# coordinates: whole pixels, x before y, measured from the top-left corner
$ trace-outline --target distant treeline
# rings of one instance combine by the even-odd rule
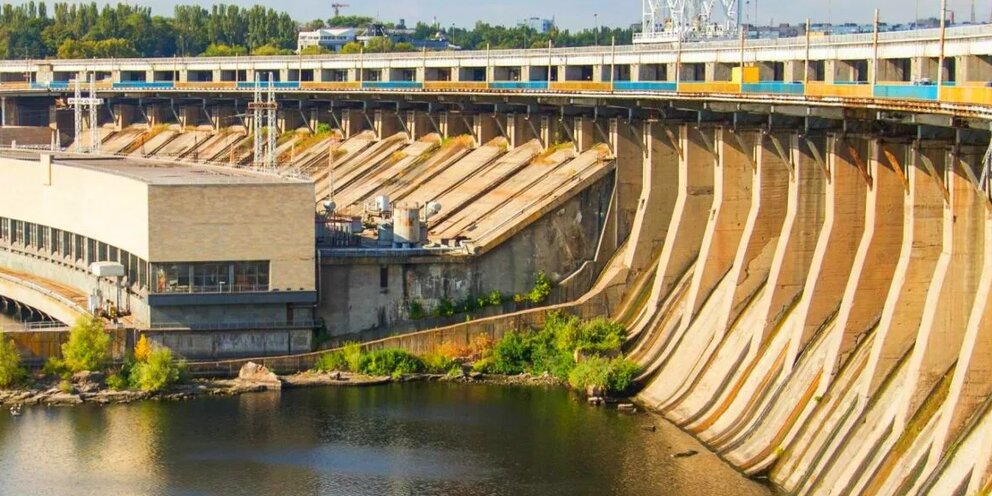
[[[339,16],[326,20],[319,19],[301,23],[283,12],[257,5],[248,8],[218,3],[209,9],[195,5],[176,6],[172,17],[152,15],[150,8],[121,4],[100,7],[95,3],[53,3],[51,11],[45,2],[32,2],[16,6],[5,3],[0,11],[0,59],[48,58],[137,57],[157,57],[242,54],[269,55],[294,53],[298,31],[337,26],[363,27],[375,21],[371,17]],[[588,46],[596,43],[609,44],[614,36],[618,44],[630,44],[633,33],[631,29],[603,28],[572,33],[564,29],[541,34],[528,27],[502,27],[479,22],[471,29],[449,27],[443,28],[451,42],[466,49],[546,47],[550,37],[556,46]],[[413,27],[417,39],[429,38],[439,31],[437,27],[422,23]],[[378,50],[390,50],[393,44],[377,44]]]

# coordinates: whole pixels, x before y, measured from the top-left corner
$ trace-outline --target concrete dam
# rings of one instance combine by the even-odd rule
[[[987,494],[992,488],[992,200],[990,196],[990,90],[981,82],[992,74],[990,33],[961,33],[948,39],[949,65],[935,38],[891,39],[879,46],[854,38],[755,47],[733,76],[737,48],[705,44],[677,56],[668,49],[557,53],[553,64],[545,51],[463,55],[454,61],[398,55],[363,61],[355,70],[331,66],[355,61],[328,60],[304,69],[296,59],[267,61],[281,81],[277,166],[284,174],[311,178],[314,207],[332,199],[341,215],[358,215],[379,196],[419,205],[435,201],[444,207],[425,229],[425,246],[413,251],[393,252],[368,239],[317,249],[314,312],[335,336],[362,335],[378,346],[398,346],[422,353],[441,343],[539,326],[551,308],[589,317],[606,315],[628,328],[625,350],[641,367],[637,399],[696,436],[747,475],[766,478],[790,494]],[[244,113],[253,87],[237,80],[250,62],[226,61],[174,71],[175,63],[150,60],[121,69],[106,61],[38,63],[47,83],[9,81],[6,109],[23,126],[49,132],[36,139],[40,147],[73,135],[57,99],[67,91],[61,75],[81,70],[106,73],[99,127],[99,152],[143,160],[205,161],[239,170],[252,162],[251,123],[232,125],[228,120]],[[431,305],[496,289],[508,294],[526,291],[536,271],[551,273],[557,285],[548,307],[502,307],[475,321],[415,319],[409,312],[412,299]],[[879,82],[911,73],[954,82],[945,86]],[[461,81],[459,76],[478,64],[483,80]],[[268,363],[304,363],[296,352]],[[504,81],[508,74],[525,74],[527,81]],[[381,69],[373,86],[363,75]],[[448,80],[434,80],[447,63]]]

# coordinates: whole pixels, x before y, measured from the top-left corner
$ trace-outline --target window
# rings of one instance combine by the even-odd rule
[[[380,288],[384,293],[388,288],[389,277],[388,270],[388,266],[380,266]]]
[[[269,291],[269,262],[256,262],[221,262],[152,264],[152,270],[155,293],[213,293],[236,292],[252,292]]]
[[[0,241],[10,241],[11,232],[10,219],[4,218],[0,218]]]

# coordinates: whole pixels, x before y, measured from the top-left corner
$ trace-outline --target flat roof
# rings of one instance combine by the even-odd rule
[[[22,160],[40,160],[41,154],[50,153],[53,157],[53,165],[76,167],[126,177],[152,185],[222,185],[245,184],[303,184],[311,181],[248,169],[222,166],[176,162],[159,159],[105,156],[60,152],[46,152],[26,150],[1,150],[0,157]]]

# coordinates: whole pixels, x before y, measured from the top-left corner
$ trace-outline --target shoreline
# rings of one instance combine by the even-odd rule
[[[107,405],[126,404],[138,401],[182,401],[213,397],[235,396],[243,394],[287,389],[325,387],[371,387],[394,383],[427,381],[510,386],[563,386],[562,382],[548,376],[534,376],[527,374],[508,376],[475,373],[458,376],[439,374],[412,374],[394,378],[386,376],[370,376],[345,372],[323,372],[306,371],[280,376],[273,375],[270,380],[228,379],[196,379],[159,392],[149,392],[137,390],[114,390],[106,386],[90,384],[69,392],[59,389],[59,381],[38,383],[34,387],[6,390],[0,390],[0,406],[7,409],[16,405],[28,406],[67,407],[85,404]]]

